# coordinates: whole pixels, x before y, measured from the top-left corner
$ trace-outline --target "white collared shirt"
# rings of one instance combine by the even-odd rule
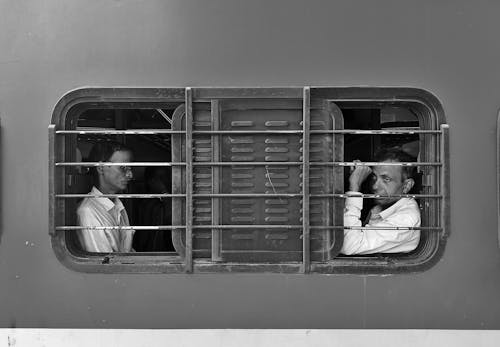
[[[374,213],[373,208],[369,221],[364,230],[352,229],[348,229],[344,230],[344,242],[340,253],[349,255],[354,254],[391,253],[409,252],[415,249],[419,243],[420,235],[420,230],[413,230],[405,229],[399,230],[378,228],[383,227],[419,227],[421,222],[419,206],[415,200],[411,198],[402,198],[386,209],[378,213]],[[344,215],[344,226],[361,226],[362,222],[360,218],[363,205],[363,197],[348,197],[346,201]],[[358,194],[355,192],[348,192],[348,194]],[[371,227],[378,227],[375,229],[368,229]]]
[[[121,201],[117,198],[113,201],[105,197],[88,197],[81,202],[77,210],[78,224],[85,227],[102,226],[129,226],[129,221],[127,213]],[[98,230],[90,229],[83,229],[78,231],[78,236],[82,245],[83,249],[89,252],[99,252],[103,253],[114,252],[128,252],[132,251],[132,241],[135,230],[120,230],[114,229]],[[94,186],[89,194],[92,195],[104,195]]]

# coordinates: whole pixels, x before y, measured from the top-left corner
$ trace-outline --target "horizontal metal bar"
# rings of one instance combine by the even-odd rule
[[[183,130],[155,129],[104,130],[100,129],[101,130],[60,130],[56,131],[56,134],[67,135],[73,134],[84,135],[88,134],[109,135],[144,135],[167,134],[184,134],[187,132]],[[340,130],[311,130],[310,134],[345,134],[368,135],[418,134],[441,134],[441,130],[405,130],[401,129],[387,130],[367,130],[344,129]],[[211,134],[215,135],[226,134],[228,135],[237,134],[302,134],[304,130],[193,130],[192,134]]]
[[[301,162],[254,162],[250,161],[248,162],[193,162],[194,167],[195,166],[263,166],[267,165],[274,166],[294,166],[292,165],[298,166],[304,164]]]
[[[198,194],[194,193],[192,197],[201,198],[277,198],[289,198],[302,197],[304,194],[296,193],[248,193],[244,194],[230,193],[208,193]],[[101,197],[112,198],[119,198],[123,199],[132,198],[184,198],[187,194],[104,194],[100,195],[92,194],[56,194],[55,198],[97,198]],[[444,196],[437,194],[411,194],[389,195],[385,196],[374,194],[309,194],[309,197],[314,198],[325,198],[334,197],[343,198],[356,197],[373,199],[406,198],[441,198]]]
[[[54,164],[57,166],[82,166],[87,167],[110,166],[127,166],[131,167],[162,166],[168,167],[173,166],[185,166],[187,163],[167,162],[58,162]]]
[[[158,129],[150,129],[116,130],[104,130],[60,130],[56,131],[56,134],[66,135],[75,134],[83,135],[88,134],[111,135],[144,135],[167,134],[185,134],[186,132],[182,130]]]
[[[390,198],[415,198],[413,199],[420,198],[442,198],[443,196],[439,194],[407,194],[385,195],[386,196],[375,194],[312,194],[309,196],[315,198],[330,197],[347,198],[354,197],[367,198],[372,199],[383,198],[381,199]]]
[[[229,135],[240,134],[244,135],[257,134],[302,134],[304,130],[193,130],[193,134],[211,134],[216,135],[225,134]]]
[[[312,166],[347,166],[345,167],[354,166],[352,167],[361,166],[441,166],[442,164],[438,162],[310,162],[309,165]],[[193,165],[200,166],[263,166],[267,165],[272,166],[290,166],[294,165],[299,166],[303,165],[303,162],[254,162],[248,161],[250,162],[194,162]]]
[[[69,230],[166,230],[183,229],[187,228],[183,225],[179,226],[56,226],[56,230],[68,231]]]
[[[311,162],[310,165],[313,166],[350,166],[354,167],[359,166],[440,166],[443,164],[439,162]]]
[[[339,129],[337,130],[311,130],[311,134],[344,134],[367,135],[385,135],[408,134],[440,134],[443,133],[439,130],[416,130],[418,129],[412,130],[397,129],[387,130],[368,130],[346,129]]]
[[[185,194],[103,194],[99,195],[95,194],[56,194],[55,197],[58,198],[103,198],[101,197],[109,198],[121,198],[125,199],[126,198],[176,198],[185,197]]]
[[[135,230],[163,230],[186,229],[186,225],[178,225],[174,226],[60,226],[56,227],[56,230]],[[304,225],[192,225],[192,229],[218,229],[222,230],[227,229],[302,229]],[[311,225],[309,229],[324,230],[338,229],[353,230],[431,230],[442,230],[441,227],[383,227],[370,226],[368,227],[358,226],[315,226]]]
[[[186,229],[186,225],[178,225],[174,226],[60,226],[56,227],[56,230],[124,230],[163,230]],[[303,225],[192,225],[192,228],[197,229],[249,229],[253,228],[260,229],[301,229]]]
[[[207,193],[201,194],[193,194],[193,197],[202,198],[222,197],[223,198],[227,197],[230,198],[246,198],[244,197],[253,198],[260,198],[258,197],[267,198],[280,197],[285,198],[302,197],[304,194],[296,193],[213,193],[215,194]]]
[[[87,167],[110,166],[125,166],[136,167],[159,166],[164,166],[168,167],[173,166],[185,166],[187,163],[171,162],[123,162],[119,163],[113,162],[56,162],[55,166],[82,166]],[[361,166],[441,166],[443,163],[435,162],[309,162],[310,166]],[[193,162],[193,165],[198,166],[267,166],[289,166],[294,165],[299,166],[303,165],[303,162],[252,162]]]
[[[387,130],[359,130],[353,129],[331,130],[326,130],[311,130],[309,134],[344,134],[367,135],[389,135],[412,134],[441,134],[441,131],[437,130],[405,130],[401,129]],[[303,130],[219,130],[215,131],[207,130],[197,130],[192,132],[195,134],[243,134],[299,134],[303,133]]]
[[[326,230],[333,229],[356,230],[420,230],[439,231],[443,229],[440,227],[390,227],[382,226],[384,227],[368,226],[369,227],[361,226],[310,226],[311,229],[315,229]]]

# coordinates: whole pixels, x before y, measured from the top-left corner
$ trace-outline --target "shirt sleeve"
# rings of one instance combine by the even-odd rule
[[[113,252],[112,246],[106,236],[104,230],[97,230],[88,228],[90,229],[82,229],[78,231],[78,235],[81,243],[84,250],[91,252],[106,253]],[[101,226],[101,224],[97,218],[94,214],[90,209],[79,209],[77,213],[79,225],[87,227]]]
[[[122,230],[120,249],[121,252],[136,252],[133,248],[133,237],[135,233],[135,230],[131,229],[132,230]],[[120,225],[126,226],[130,225],[127,213],[125,209],[123,209],[120,213]]]
[[[372,220],[366,225],[364,230],[356,229],[344,229],[344,243],[340,252],[347,255],[358,254],[367,254],[383,252],[408,252],[414,249],[418,244],[420,234],[419,230],[402,229],[402,230],[389,229],[395,227],[414,227],[420,224],[419,212],[408,209],[404,209],[400,213],[396,213],[385,219]],[[360,218],[363,202],[361,197],[350,197],[346,199],[346,206],[344,214],[344,226],[351,227],[360,227],[362,224]],[[352,191],[348,194],[354,194]],[[388,229],[382,229],[387,226]],[[372,229],[369,227],[377,227]]]

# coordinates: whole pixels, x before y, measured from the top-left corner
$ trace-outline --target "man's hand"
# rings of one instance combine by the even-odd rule
[[[372,172],[371,168],[367,166],[356,166],[354,170],[352,171],[350,176],[349,179],[350,186],[349,190],[355,192],[359,192],[360,188],[360,187],[363,182]],[[359,160],[355,160],[354,162],[360,162]]]

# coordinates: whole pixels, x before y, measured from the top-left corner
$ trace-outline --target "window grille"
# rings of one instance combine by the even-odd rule
[[[448,130],[440,104],[430,93],[410,88],[306,88],[251,88],[83,89],[69,93],[56,105],[52,123],[49,127],[49,228],[55,252],[64,264],[79,271],[100,272],[215,272],[222,271],[308,273],[388,273],[421,271],[433,265],[441,257],[449,230],[449,163]],[[344,161],[345,139],[348,138],[418,136],[419,162],[393,164],[417,166],[422,174],[422,189],[418,193],[399,195],[420,199],[422,222],[422,241],[416,250],[407,254],[359,256],[339,256],[343,238],[343,208],[347,195],[344,190],[344,168],[359,165],[377,166],[381,163]],[[161,166],[172,167],[172,192],[167,194],[121,193],[108,196],[126,200],[147,199],[159,197],[172,199],[172,225],[131,226],[115,228],[141,230],[171,230],[176,253],[118,253],[100,254],[83,252],[69,242],[72,233],[84,227],[66,224],[75,212],[76,201],[89,195],[70,191],[75,179],[74,170],[100,165],[125,165],[133,167]],[[75,157],[77,137],[84,135],[117,136],[170,136],[171,160],[124,163],[104,163],[78,162]],[[86,110],[99,108],[118,109],[156,109],[172,125],[167,129],[84,129],[78,126],[78,117]],[[344,110],[397,107],[410,110],[419,121],[411,127],[394,126],[389,129],[358,129],[344,128],[345,119]],[[376,194],[362,194],[364,199],[375,199]],[[172,118],[163,111],[166,107],[173,110]]]

